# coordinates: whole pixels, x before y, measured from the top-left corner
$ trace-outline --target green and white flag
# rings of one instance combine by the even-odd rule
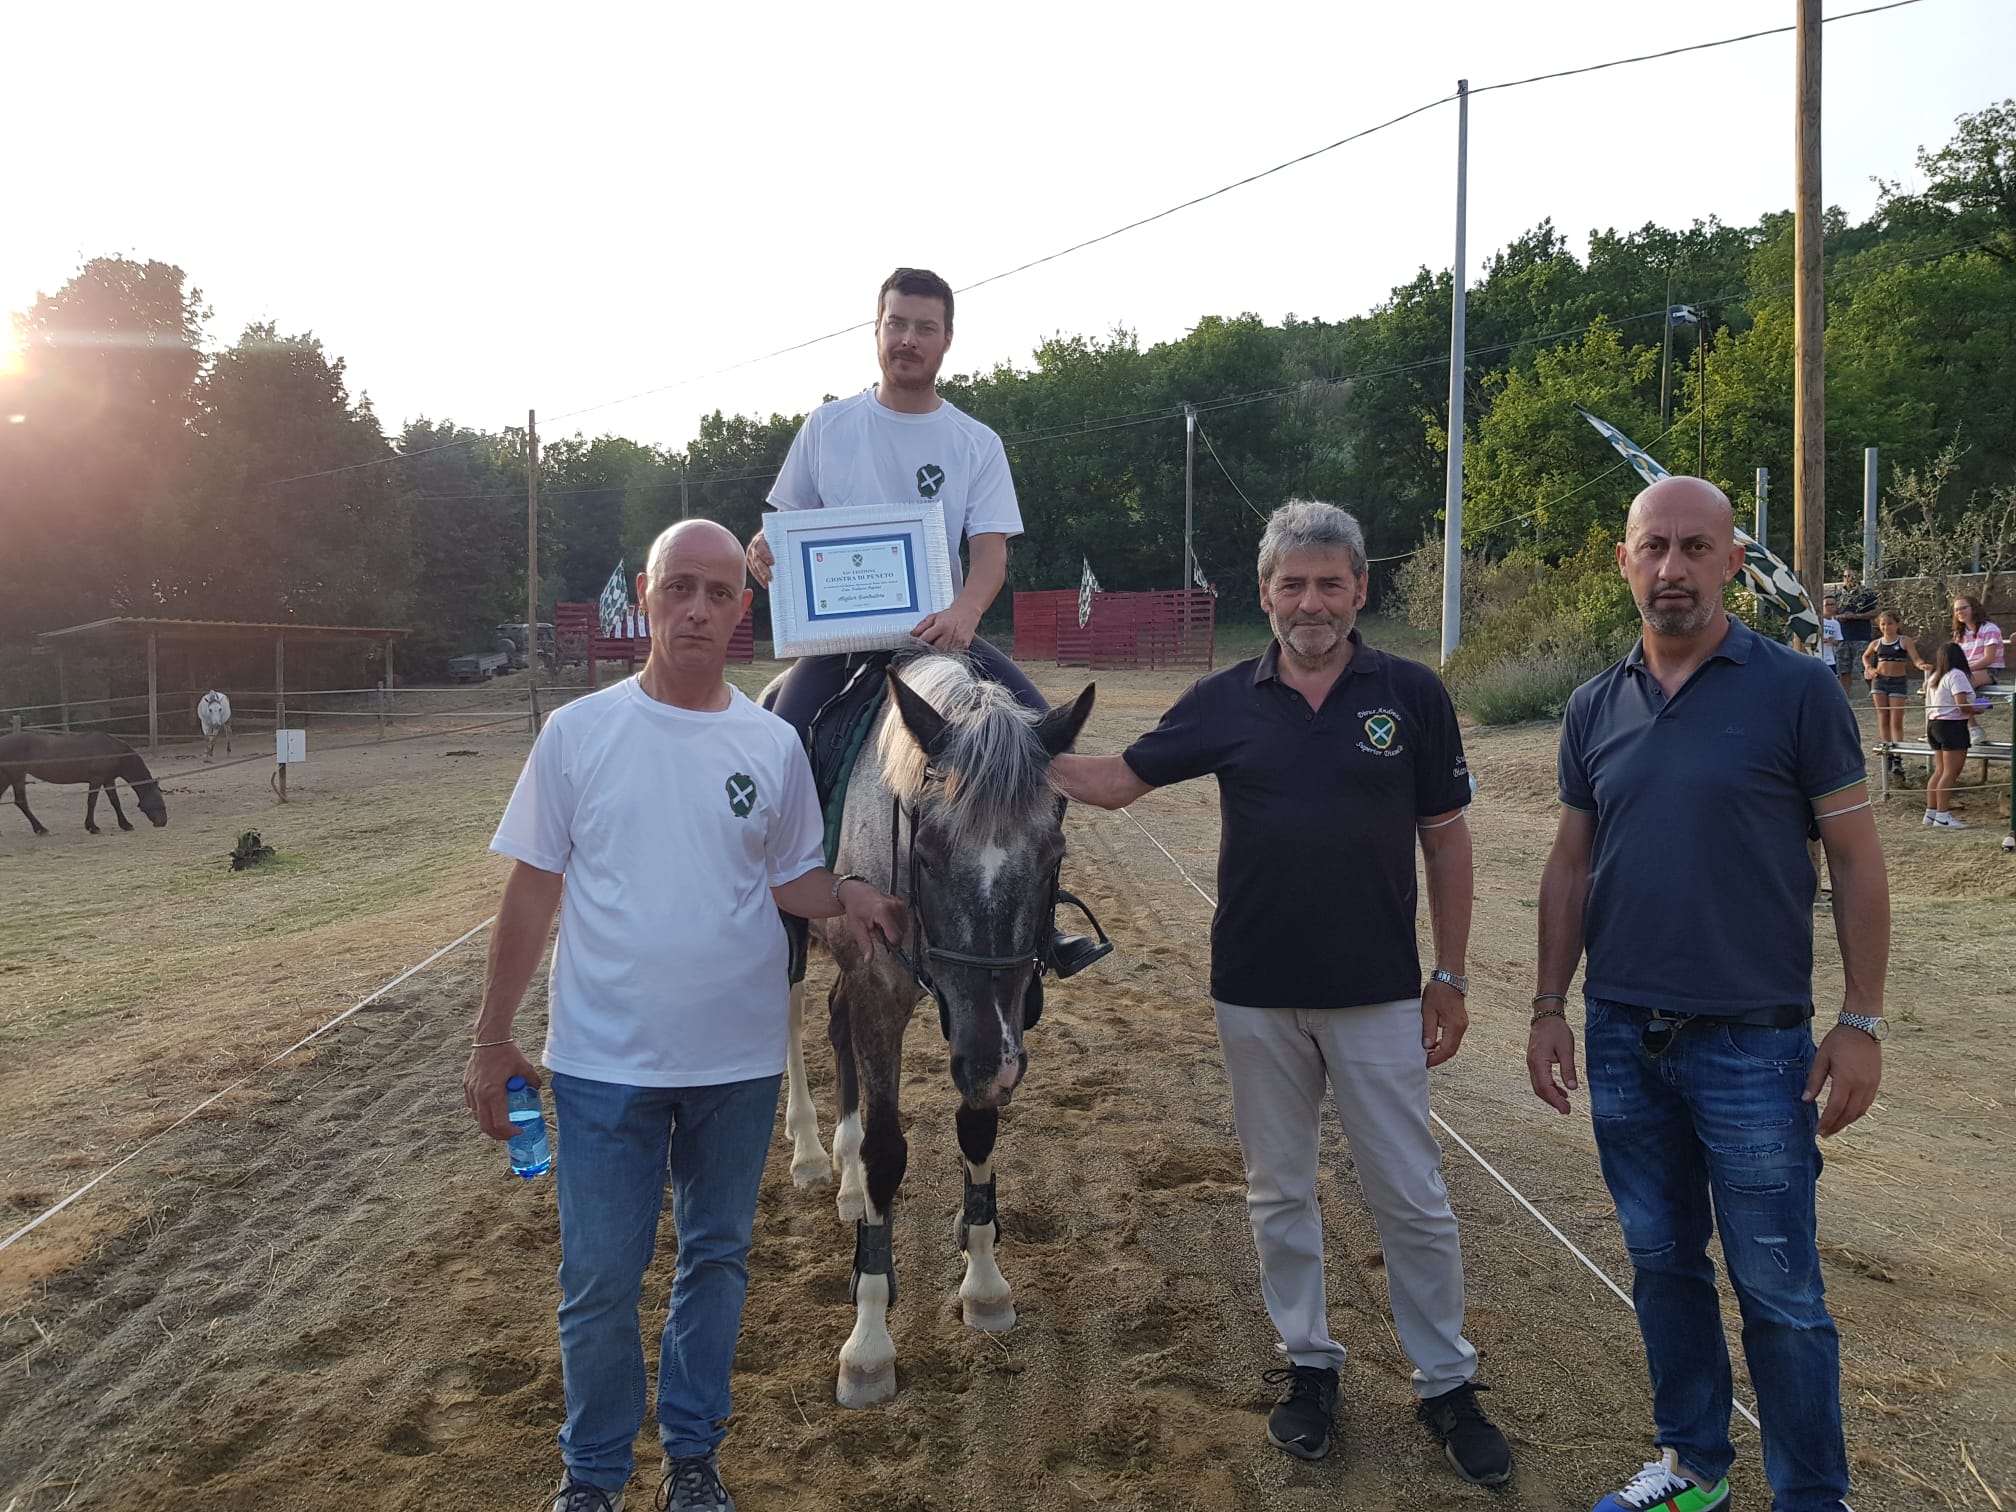
[[[1786,615],[1788,633],[1819,654],[1821,625],[1816,605],[1788,565],[1738,526],[1733,533],[1745,552],[1743,572],[1744,582],[1760,601]],[[1623,456],[1649,485],[1671,474],[1620,431],[1581,406],[1575,408]]]
[[[1092,607],[1093,595],[1100,591],[1098,582],[1089,565],[1089,558],[1080,558],[1083,564],[1078,609],[1078,622],[1081,629],[1085,627],[1089,619]]]
[[[619,635],[622,623],[630,611],[628,585],[621,560],[600,593],[598,604],[601,633],[605,636]]]

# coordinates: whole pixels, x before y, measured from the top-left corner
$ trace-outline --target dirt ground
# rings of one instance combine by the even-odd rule
[[[0,1089],[11,1133],[0,1183],[0,1238],[158,1134],[134,1159],[0,1256],[0,1512],[198,1508],[219,1512],[532,1507],[555,1474],[561,1383],[553,1320],[557,1242],[551,1181],[519,1183],[462,1110],[458,1080],[483,967],[482,933],[278,1065],[274,1055],[488,916],[504,869],[483,848],[528,744],[521,728],[318,743],[277,808],[264,761],[208,769],[191,753],[159,762],[173,822],[166,831],[82,833],[79,790],[33,789],[46,840],[0,807]],[[1067,875],[1120,943],[1117,957],[1053,991],[997,1155],[1016,1331],[983,1336],[958,1322],[953,1092],[928,1011],[913,1026],[906,1104],[913,1155],[897,1218],[899,1397],[885,1408],[850,1414],[831,1402],[852,1243],[825,1191],[796,1192],[779,1157],[765,1179],[724,1473],[742,1509],[1298,1508],[1495,1504],[1535,1512],[1587,1505],[1646,1455],[1649,1392],[1630,1312],[1463,1150],[1450,1143],[1445,1167],[1467,1248],[1470,1330],[1519,1471],[1501,1493],[1463,1486],[1414,1422],[1374,1235],[1334,1128],[1323,1162],[1333,1326],[1349,1347],[1341,1451],[1316,1466],[1287,1460],[1261,1437],[1273,1340],[1260,1302],[1236,1145],[1206,999],[1209,907],[1154,842],[1212,890],[1217,793],[1202,783],[1150,795],[1128,816],[1073,811]],[[2000,1051],[2015,1026],[2016,862],[1996,850],[1997,823],[1962,835],[1922,831],[1908,795],[1880,814],[1897,905],[1886,1091],[1871,1117],[1830,1144],[1820,1200],[1828,1285],[1843,1336],[1844,1394],[1860,1510],[2016,1505],[2013,1116]],[[1522,1064],[1538,873],[1553,826],[1552,729],[1472,731],[1478,880],[1469,1041],[1434,1080],[1439,1114],[1613,1278],[1629,1274],[1593,1154],[1585,1100],[1564,1120],[1531,1098]],[[1105,672],[1084,749],[1114,750],[1153,721],[1187,676]],[[1754,1431],[1739,1422],[1738,1504],[1767,1506]],[[279,848],[276,865],[232,875],[223,856],[244,827]],[[655,1333],[676,1243],[668,1217],[644,1312]],[[815,1012],[808,1052],[830,1139],[830,1060]],[[1822,915],[1820,1003],[1836,1000],[1839,961]],[[632,1502],[648,1506],[657,1453],[647,1427]],[[520,1016],[528,1044],[544,1022],[543,984]],[[1072,694],[1085,674],[1044,669],[1046,692]],[[175,1119],[241,1077],[245,1083],[178,1128]]]

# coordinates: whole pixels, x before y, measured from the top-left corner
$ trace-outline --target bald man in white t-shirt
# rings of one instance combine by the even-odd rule
[[[636,585],[653,631],[648,661],[636,677],[557,708],[538,737],[492,845],[514,861],[492,934],[488,979],[465,1077],[465,1100],[487,1135],[509,1138],[505,1084],[516,1075],[538,1088],[543,1078],[512,1038],[511,1024],[558,913],[544,1054],[559,1134],[560,1337],[567,1416],[559,1439],[567,1471],[546,1512],[621,1512],[647,1385],[637,1317],[644,1274],[653,1253],[668,1172],[678,1235],[678,1261],[659,1355],[657,1417],[666,1463],[662,1506],[686,1512],[732,1508],[715,1460],[730,1408],[729,1380],[747,1285],[747,1256],[788,1042],[787,940],[777,913],[846,920],[864,954],[905,931],[904,905],[857,878],[837,878],[823,865],[822,826],[807,756],[793,730],[724,680],[728,643],[749,602],[740,543],[717,523],[692,519],[661,534]]]

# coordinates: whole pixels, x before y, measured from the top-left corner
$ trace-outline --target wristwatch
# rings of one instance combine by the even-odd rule
[[[1437,967],[1429,973],[1429,981],[1444,983],[1451,987],[1461,995],[1467,995],[1467,976],[1454,973]]]
[[[1879,1043],[1887,1039],[1889,1032],[1889,1026],[1886,1018],[1879,1016],[1868,1016],[1842,1011],[1837,1018],[1837,1025],[1859,1030],[1868,1034]]]

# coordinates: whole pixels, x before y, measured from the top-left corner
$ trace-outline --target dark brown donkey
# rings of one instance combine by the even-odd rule
[[[99,834],[94,813],[101,788],[105,792],[122,831],[134,829],[121,808],[114,782],[122,778],[132,787],[138,808],[157,828],[167,824],[166,806],[157,782],[140,756],[124,743],[106,734],[27,731],[0,735],[0,794],[12,787],[14,801],[39,836],[49,832],[29,809],[24,792],[28,776],[52,784],[88,784],[85,829]]]

